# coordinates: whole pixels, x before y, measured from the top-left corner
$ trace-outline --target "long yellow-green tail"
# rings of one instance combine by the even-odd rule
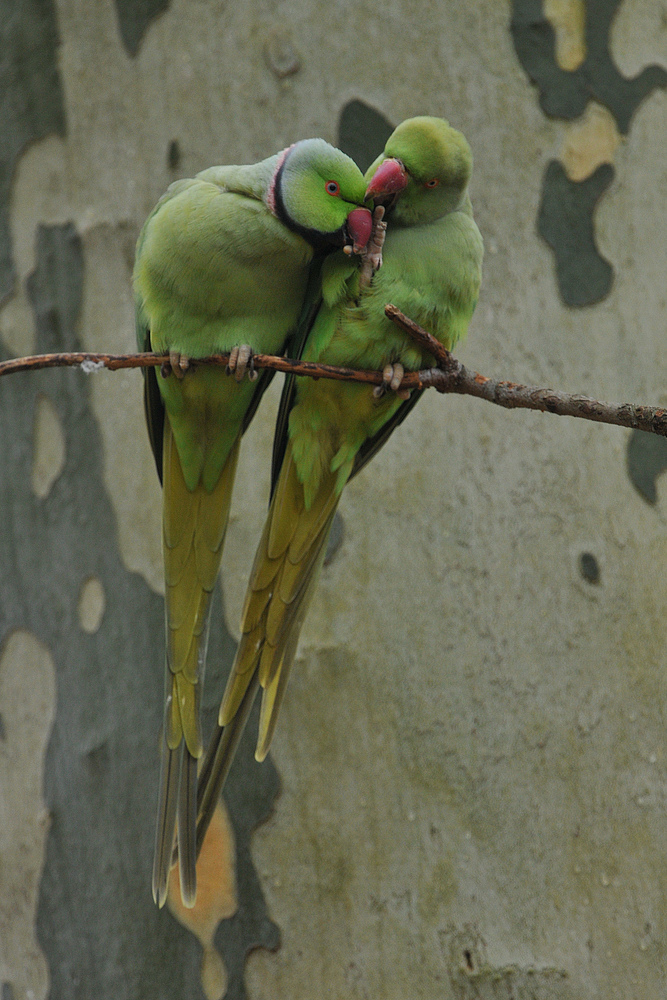
[[[200,706],[206,651],[211,594],[217,577],[228,519],[240,439],[233,446],[215,488],[209,494],[200,483],[191,491],[187,489],[168,417],[165,421],[163,448],[163,548],[165,572],[166,664],[166,691],[161,773],[153,873],[153,896],[160,907],[165,903],[175,835],[177,825],[181,894],[186,907],[194,904],[196,893],[196,844],[195,840],[197,761],[202,753]]]
[[[326,550],[326,544],[339,498],[336,488],[337,474],[326,475],[310,507],[306,510],[303,489],[298,477],[289,444],[252,569],[242,616],[242,634],[220,709],[219,722],[203,761],[198,786],[197,849],[200,848],[258,689],[263,688],[256,758],[261,761],[267,754],[274,731],[302,626],[319,574]]]

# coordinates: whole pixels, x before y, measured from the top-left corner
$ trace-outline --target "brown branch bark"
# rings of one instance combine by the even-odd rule
[[[390,304],[385,307],[385,314],[435,358],[438,367],[405,374],[400,388],[408,389],[432,387],[442,393],[454,393],[474,396],[507,408],[524,408],[564,415],[636,429],[667,436],[667,410],[661,407],[603,402],[589,397],[489,378],[465,367],[427,331]],[[149,353],[116,355],[80,352],[39,355],[0,362],[0,376],[16,372],[59,366],[103,367],[109,369],[160,366],[169,362],[169,356]],[[272,368],[279,371],[317,378],[327,378],[376,385],[383,384],[383,373],[321,364],[256,353],[252,358],[255,368]],[[226,365],[230,355],[222,354],[195,360],[192,365]]]
[[[160,367],[164,364],[169,364],[169,355],[158,355],[151,353],[127,354],[113,354],[82,352],[37,355],[0,362],[0,376],[14,373],[51,367],[68,366],[74,367],[90,365],[90,371],[100,367],[112,370],[143,367]],[[354,381],[376,385],[382,383],[382,373],[327,365],[262,354],[253,354],[254,368],[272,368],[279,371],[318,378],[322,377],[347,381]],[[229,353],[190,360],[190,369],[204,365],[226,366],[229,360]],[[406,374],[404,381],[407,388],[419,386],[418,372]]]

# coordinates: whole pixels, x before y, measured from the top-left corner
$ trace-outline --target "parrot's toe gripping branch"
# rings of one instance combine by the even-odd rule
[[[191,363],[188,357],[176,351],[169,351],[169,363],[165,362],[161,367],[161,375],[165,378],[172,374],[179,380],[183,378]]]
[[[410,394],[410,390],[400,388],[405,372],[402,364],[398,363],[386,365],[382,373],[383,379],[383,383],[374,387],[373,394],[378,400],[389,390],[395,392],[398,398],[404,400],[409,398]]]
[[[242,381],[247,371],[248,377],[251,382],[256,380],[258,375],[253,362],[253,353],[252,348],[248,345],[240,345],[232,348],[227,366],[227,374],[233,374],[237,382]]]

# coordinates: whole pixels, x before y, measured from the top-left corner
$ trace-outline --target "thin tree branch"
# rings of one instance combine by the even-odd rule
[[[474,396],[507,408],[526,408],[642,430],[667,437],[667,409],[659,407],[602,402],[589,397],[489,378],[466,368],[429,333],[390,304],[385,307],[385,315],[436,359],[438,367],[404,374],[401,389],[425,389],[431,387],[442,393],[454,393]],[[98,368],[116,369],[169,365],[169,356],[149,353],[115,355],[84,352],[39,355],[0,362],[0,376],[12,373],[59,366],[82,366],[87,372]],[[383,385],[383,373],[321,364],[256,353],[252,361],[256,368],[271,368],[279,371],[317,378],[326,378],[376,385]],[[229,354],[222,354],[190,361],[192,366],[209,365],[227,366]]]
[[[169,355],[159,355],[151,353],[127,354],[115,354],[76,352],[37,355],[0,362],[0,376],[17,372],[62,366],[81,367],[88,371],[105,368],[111,370],[169,365]],[[324,378],[373,384],[382,384],[382,373],[315,363],[262,354],[254,354],[251,359],[255,368],[270,368],[279,371],[318,378]],[[190,369],[204,365],[227,366],[229,359],[229,353],[190,359]],[[406,388],[419,387],[419,372],[407,373],[404,380]]]
[[[89,371],[104,368],[115,370],[123,368],[133,368],[157,366],[169,362],[169,355],[156,355],[152,353],[128,354],[110,354],[83,352],[69,352],[37,355],[0,362],[0,376],[13,373],[46,368],[66,366],[75,367],[80,366]]]
[[[440,370],[447,373],[457,372],[462,366],[442,344],[430,333],[404,314],[392,304],[387,304],[385,308],[385,314],[401,329],[414,339],[418,345],[434,356]]]

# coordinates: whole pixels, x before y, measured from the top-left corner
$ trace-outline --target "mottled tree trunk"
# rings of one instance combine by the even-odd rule
[[[163,688],[163,623],[159,488],[144,429],[139,371],[94,374],[58,368],[5,377],[0,385],[0,986],[1,1000],[161,1000],[205,997],[496,1000],[662,1000],[665,995],[665,720],[667,512],[664,439],[551,415],[502,411],[476,399],[427,394],[377,458],[345,491],[327,565],[309,615],[270,760],[254,763],[252,721],[218,815],[201,908],[190,918],[153,907],[150,884]],[[413,114],[443,115],[466,134],[476,158],[471,197],[487,249],[482,296],[461,359],[485,374],[611,399],[665,404],[667,37],[659,6],[647,0],[534,0],[331,5],[318,1],[231,4],[215,0],[0,0],[0,350],[5,357],[49,350],[132,350],[135,341],[130,269],[140,224],[170,181],[216,163],[253,161],[312,134],[340,144],[364,167],[378,154],[392,125]],[[211,725],[234,649],[243,592],[266,508],[277,378],[245,440],[211,630],[205,711]]]

